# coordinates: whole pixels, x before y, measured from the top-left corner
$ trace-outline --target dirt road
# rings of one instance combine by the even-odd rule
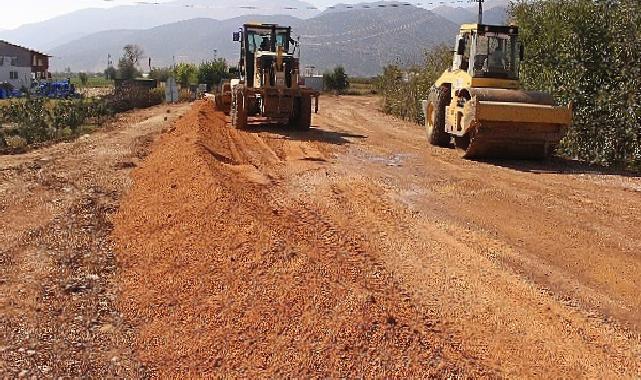
[[[324,97],[312,131],[305,133],[261,129],[248,132],[233,130],[209,103],[157,108],[126,114],[112,126],[71,143],[54,145],[25,155],[0,157],[0,376],[5,377],[179,377],[217,374],[223,377],[426,377],[637,378],[641,376],[641,178],[571,163],[479,162],[461,160],[455,151],[427,147],[420,127],[379,114],[376,97]]]
[[[117,270],[112,244],[109,238],[111,226],[108,216],[116,211],[121,194],[131,183],[129,173],[145,155],[152,139],[190,106],[155,107],[123,114],[114,123],[90,135],[86,135],[72,142],[59,144],[22,155],[0,157],[0,296],[0,378],[103,378],[144,377],[149,374],[130,347],[133,331],[115,307],[116,288],[114,280]]]
[[[215,373],[237,376],[327,375],[331,376],[370,375],[381,377],[469,376],[506,377],[641,377],[641,178],[568,163],[478,162],[461,160],[455,151],[427,147],[421,128],[377,113],[377,99],[364,97],[325,98],[309,133],[289,133],[276,130],[237,131],[227,126],[224,117],[205,103],[199,103],[154,145],[152,153],[134,173],[134,183],[114,220],[120,274],[117,306],[134,330],[133,348],[141,362],[158,376]]]

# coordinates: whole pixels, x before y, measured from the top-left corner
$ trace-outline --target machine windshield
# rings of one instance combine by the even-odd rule
[[[512,79],[518,79],[518,59],[519,55],[518,52],[519,48],[516,36],[488,33],[484,35],[477,35],[476,48],[474,59],[474,71],[473,75],[476,77],[502,77]]]
[[[271,51],[271,31],[267,30],[248,30],[247,33],[248,46],[248,50],[251,54],[259,50],[262,51]],[[286,31],[277,31],[276,36],[276,46],[283,46],[287,50],[289,45]]]
[[[270,33],[267,31],[260,33],[256,31],[249,31],[247,36],[248,40],[248,51],[252,53],[258,50],[269,50],[269,46]]]

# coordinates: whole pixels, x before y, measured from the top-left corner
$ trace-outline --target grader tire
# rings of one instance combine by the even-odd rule
[[[290,123],[293,129],[300,131],[308,131],[311,126],[311,96],[303,96],[296,99],[295,100],[293,117],[291,118]]]
[[[241,94],[237,94],[236,101],[236,109],[233,115],[232,120],[232,124],[235,128],[240,129],[246,129],[248,121],[248,115],[246,107],[247,107],[247,99],[245,99],[244,94],[240,93]]]
[[[450,146],[451,136],[445,132],[445,115],[446,107],[450,102],[450,89],[446,86],[441,86],[438,88],[433,88],[428,98],[427,108],[425,116],[426,120],[426,133],[428,142],[432,145],[443,147]]]

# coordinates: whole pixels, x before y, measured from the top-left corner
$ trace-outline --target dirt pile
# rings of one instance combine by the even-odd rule
[[[175,129],[162,136],[143,165],[134,171],[134,185],[114,219],[119,263],[122,267],[120,309],[137,330],[134,348],[140,359],[160,376],[215,373],[237,376],[346,376],[353,375],[391,377],[463,374],[479,375],[485,373],[475,361],[456,349],[456,343],[439,334],[437,322],[424,318],[425,310],[419,310],[382,265],[368,253],[368,239],[336,229],[314,205],[282,196],[283,157],[294,153],[283,140],[234,130],[225,125],[224,115],[214,111],[210,103],[200,102],[175,125]],[[300,162],[313,162],[326,160],[334,148],[320,141],[306,141]]]

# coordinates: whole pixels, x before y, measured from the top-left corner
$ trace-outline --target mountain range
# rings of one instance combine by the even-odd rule
[[[298,0],[241,0],[235,5],[229,0],[220,0],[216,8],[204,6],[212,2],[205,0],[177,0],[164,7],[144,4],[101,9],[87,9],[9,31],[0,31],[0,38],[27,46],[40,48],[53,56],[51,63],[53,72],[69,68],[73,71],[102,71],[107,65],[108,54],[116,62],[125,44],[136,44],[142,47],[154,67],[168,66],[176,62],[199,62],[216,56],[225,58],[234,65],[238,58],[238,45],[231,41],[231,33],[245,22],[270,22],[293,26],[294,36],[300,36],[303,65],[314,65],[320,71],[342,64],[351,75],[367,76],[376,75],[385,64],[394,63],[405,66],[422,62],[424,50],[440,43],[451,44],[461,23],[476,21],[476,8],[454,8],[443,6],[430,10],[404,3],[386,2],[335,5],[321,12],[309,4]],[[492,6],[484,11],[484,23],[504,23],[506,16],[505,0],[487,0]],[[265,15],[268,10],[291,14]],[[45,33],[55,29],[58,33]],[[224,3],[230,6],[222,10]],[[190,17],[197,14],[202,17]]]
[[[309,3],[299,0],[218,0],[214,3],[210,0],[177,0],[171,2],[156,4],[149,2],[139,2],[133,5],[123,5],[110,8],[91,8],[79,10],[38,23],[24,25],[12,30],[0,31],[0,39],[39,50],[48,50],[85,36],[102,31],[126,29],[147,29],[166,24],[198,18],[209,18],[221,20],[249,14],[285,14],[304,19],[317,15],[321,12]]]
[[[243,24],[250,21],[268,22],[292,26],[295,38],[300,35],[302,64],[315,66],[321,71],[342,64],[349,74],[363,76],[376,75],[385,64],[396,63],[405,66],[422,62],[424,49],[452,40],[458,28],[455,24],[427,10],[410,6],[395,8],[377,8],[340,12],[327,12],[306,20],[289,16],[276,15],[272,16],[248,15],[227,20],[197,19],[182,21],[145,30],[121,30],[101,32],[84,37],[58,47],[50,51],[53,56],[53,70],[60,70],[68,67],[73,71],[83,70],[100,71],[105,68],[108,53],[117,58],[125,44],[135,44],[140,46],[152,60],[152,66],[168,66],[175,62],[197,62],[212,58],[214,54],[234,63],[238,60],[238,45],[232,41],[231,34]]]

